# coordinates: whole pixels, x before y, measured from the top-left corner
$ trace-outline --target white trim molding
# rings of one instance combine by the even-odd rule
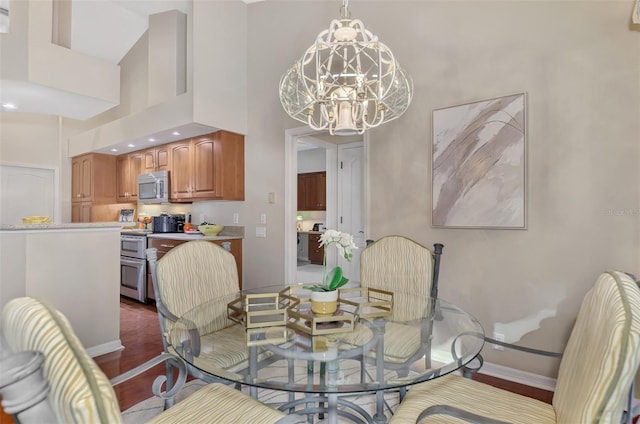
[[[479,373],[502,379],[529,386],[538,388],[549,391],[555,391],[556,383],[556,379],[499,365],[485,362],[481,369],[477,372]]]
[[[101,355],[118,351],[124,350],[124,346],[122,344],[120,339],[116,339],[99,345],[90,347],[86,349],[87,352],[90,357],[94,358]]]

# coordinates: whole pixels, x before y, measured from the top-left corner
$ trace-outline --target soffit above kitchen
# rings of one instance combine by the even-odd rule
[[[0,0],[0,8],[3,12],[2,29],[10,32],[0,34],[1,47],[0,86],[0,105],[11,105],[0,109],[5,112],[48,114],[82,120],[88,119],[108,110],[119,104],[119,62],[148,28],[150,15],[172,10],[177,10],[186,14],[191,7],[191,0],[74,0],[65,2],[53,0],[42,0],[35,2]],[[66,79],[64,75],[77,75],[77,70],[88,63],[89,68],[80,82],[77,77]],[[261,0],[241,0],[247,4]],[[42,76],[34,79],[33,74]],[[34,40],[35,33],[39,39]]]
[[[68,154],[72,157],[83,153],[96,152],[118,155],[177,140],[184,139],[221,130],[242,134],[247,134],[247,94],[246,55],[237,55],[246,48],[246,5],[238,0],[233,2],[196,1],[191,3],[188,15],[175,9],[150,15],[148,30],[120,62],[123,79],[121,89],[122,103],[90,123],[88,131],[70,136]],[[218,64],[222,62],[233,63],[236,71],[231,74]],[[198,57],[197,66],[185,55],[190,50],[193,57]]]

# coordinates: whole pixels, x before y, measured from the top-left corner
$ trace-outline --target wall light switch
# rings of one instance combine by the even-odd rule
[[[259,238],[266,238],[266,227],[256,227],[256,237]]]
[[[266,224],[267,222],[267,217],[265,213],[262,213],[260,216],[260,223],[262,224]]]
[[[268,195],[268,203],[273,204],[275,203],[275,192],[269,192]]]

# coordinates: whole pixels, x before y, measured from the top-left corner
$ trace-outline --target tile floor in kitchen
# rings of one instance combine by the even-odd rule
[[[322,265],[311,264],[306,261],[299,261],[297,268],[297,274],[296,283],[317,283],[321,282],[322,278]]]

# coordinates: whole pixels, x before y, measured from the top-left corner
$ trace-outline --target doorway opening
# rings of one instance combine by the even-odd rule
[[[308,127],[303,127],[286,131],[285,174],[285,277],[288,284],[320,282],[322,277],[322,257],[309,258],[310,249],[315,250],[317,239],[323,229],[334,229],[352,234],[359,248],[354,254],[354,260],[348,262],[342,258],[338,258],[334,249],[327,253],[327,268],[340,264],[351,282],[359,284],[359,252],[365,245],[366,220],[365,211],[366,183],[365,136],[350,137],[332,136],[325,132],[314,131]],[[324,173],[326,197],[324,208],[308,208],[313,210],[299,210],[298,199],[298,173],[303,174]]]

